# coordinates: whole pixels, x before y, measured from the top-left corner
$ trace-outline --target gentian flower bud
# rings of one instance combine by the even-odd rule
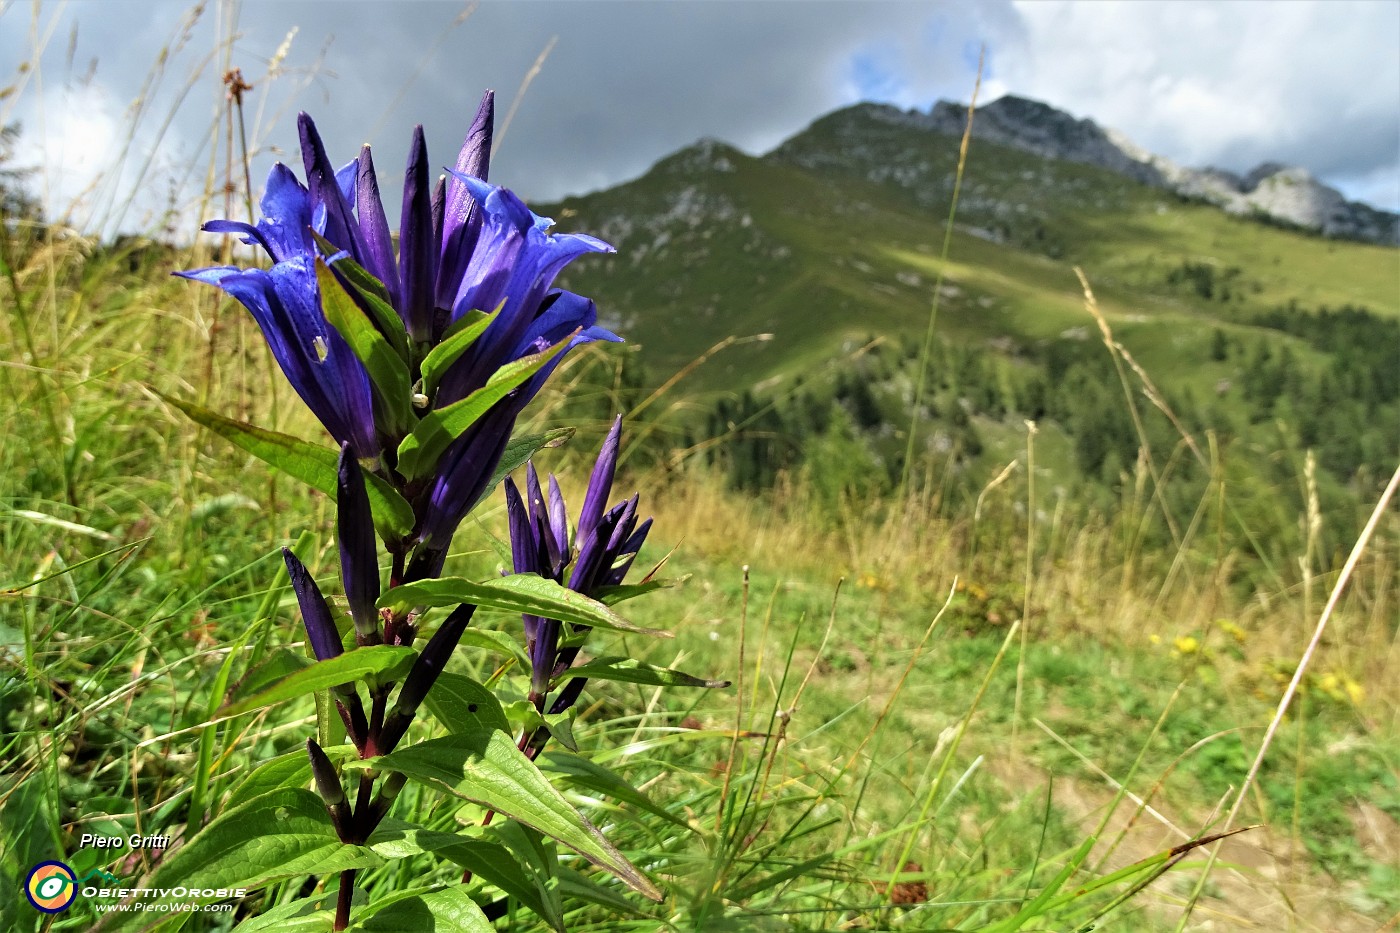
[[[334,623],[332,613],[319,588],[303,564],[290,549],[283,547],[283,556],[302,615],[306,632],[314,654],[317,660],[327,660],[343,653],[343,646],[340,635]]]
[[[348,445],[342,445],[338,468],[337,531],[343,582],[358,641],[363,645],[380,642],[378,611],[375,604],[380,595],[380,580],[377,556],[377,543],[369,501],[361,469]]]
[[[569,542],[567,510],[556,479],[550,475],[547,502],[532,464],[526,465],[526,502],[510,478],[504,482],[514,572],[533,573],[563,584],[567,570],[567,587],[584,595],[595,596],[601,587],[620,584],[651,528],[650,518],[637,527],[637,495],[605,511],[613,484],[620,441],[621,420],[617,418],[605,440],[591,474],[572,549]],[[560,646],[563,624],[556,620],[526,615],[522,617],[532,670],[530,698],[542,712],[551,682],[572,664],[579,651],[579,646]],[[548,711],[561,713],[576,702],[586,678],[574,678],[563,688]],[[587,630],[576,626],[575,633]]]
[[[386,718],[374,750],[376,754],[386,754],[392,750],[401,738],[459,642],[477,607],[471,604],[461,604],[454,609],[437,629],[422,650],[401,687],[394,707]]]
[[[338,775],[333,764],[318,743],[313,739],[307,739],[307,747],[314,783],[318,793],[326,807],[332,822],[343,842],[347,840],[351,815],[349,811],[348,802]]]

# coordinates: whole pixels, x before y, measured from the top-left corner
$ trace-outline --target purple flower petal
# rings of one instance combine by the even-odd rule
[[[306,113],[300,113],[298,119],[302,156],[312,203],[325,211],[324,236],[339,248],[348,250],[356,261],[364,265],[364,251],[358,237],[358,227],[351,212],[350,204],[332,167],[313,121]]]
[[[481,226],[480,209],[464,182],[454,180],[448,184],[439,228],[441,251],[436,293],[437,306],[451,309],[464,272],[475,247]],[[484,180],[488,178],[490,154],[493,136],[494,92],[489,90],[484,95],[457,159],[456,171],[465,175]]]
[[[357,168],[358,176],[356,199],[359,226],[366,246],[365,268],[385,285],[392,305],[398,307],[400,300],[399,278],[392,239],[382,202],[370,148],[367,144],[362,148]]]

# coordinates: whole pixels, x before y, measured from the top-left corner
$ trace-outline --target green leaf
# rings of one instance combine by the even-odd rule
[[[298,788],[275,791],[226,812],[198,833],[190,842],[164,858],[147,887],[256,888],[277,879],[305,875],[324,875],[350,868],[373,867],[382,861],[367,848],[343,844],[335,832],[320,797],[308,790]]]
[[[493,489],[511,472],[523,465],[542,449],[559,447],[568,441],[576,432],[575,428],[568,427],[555,429],[538,434],[517,436],[509,442],[488,486],[488,490]]]
[[[559,713],[540,713],[529,700],[518,700],[505,706],[504,710],[512,725],[525,734],[542,729],[572,752],[578,752],[577,742],[573,734],[573,723],[577,713],[577,709],[571,708]]]
[[[304,787],[310,782],[311,776],[309,759],[305,749],[298,749],[273,758],[261,764],[245,777],[232,791],[224,808],[227,811],[273,791],[291,787]]]
[[[686,582],[691,575],[688,574],[679,578],[663,580],[649,580],[641,583],[613,585],[598,587],[595,595],[598,600],[609,606],[662,589],[676,587]]]
[[[430,712],[450,733],[471,732],[495,729],[509,731],[509,723],[499,701],[493,692],[469,677],[444,671],[438,677],[425,701]]]
[[[161,399],[179,409],[192,420],[274,467],[335,499],[337,492],[338,450],[317,446],[296,438],[230,419],[195,404],[179,400],[156,392]],[[397,543],[410,533],[415,523],[412,507],[386,480],[374,473],[365,470],[366,486],[376,529],[386,543]]]
[[[324,933],[331,928],[334,921],[338,892],[334,891],[296,900],[277,906],[245,920],[236,927],[233,933],[311,933]],[[361,905],[368,900],[361,889],[354,891],[354,902]]]
[[[564,866],[559,866],[557,874],[560,895],[571,903],[586,901],[622,915],[638,917],[643,915],[636,906],[617,891],[601,885],[579,872]]]
[[[635,626],[601,603],[535,574],[513,574],[478,584],[459,577],[448,577],[405,584],[390,590],[381,597],[378,607],[399,610],[417,607],[452,606],[469,603],[485,608],[535,615],[578,625],[672,638],[671,633]]]
[[[362,307],[368,311],[381,333],[407,364],[409,339],[404,323],[398,313],[393,309],[387,287],[367,270],[322,236],[312,231],[323,257],[344,279],[362,299]],[[332,256],[340,256],[332,262]]]
[[[467,316],[459,319],[422,361],[420,368],[423,393],[432,399],[444,373],[468,350],[495,319],[500,309],[488,314],[476,311],[469,312]]]
[[[398,448],[397,470],[410,482],[422,480],[431,474],[445,450],[494,405],[527,380],[568,346],[571,337],[567,337],[550,348],[508,363],[492,375],[484,386],[459,401],[426,414]]]
[[[502,820],[492,825],[488,830],[506,845],[523,863],[526,874],[530,878],[551,915],[562,917],[563,905],[559,895],[556,877],[558,865],[558,852],[554,842],[533,829],[513,820]]]
[[[370,933],[404,933],[408,931],[431,931],[435,933],[496,933],[496,929],[459,883],[423,893],[401,892],[370,903],[358,918],[353,915],[349,930]]]
[[[404,436],[415,426],[412,405],[412,380],[405,360],[392,346],[327,265],[318,259],[316,265],[322,308],[328,321],[346,342],[354,354],[364,365],[372,383],[375,423],[392,436]]]
[[[656,666],[636,659],[624,657],[607,657],[594,659],[571,667],[558,678],[557,683],[580,677],[602,680],[660,686],[680,686],[714,688],[730,687],[730,681],[709,680],[675,670]]]
[[[574,849],[590,861],[615,874],[635,890],[659,902],[662,893],[645,877],[545,779],[536,766],[518,749],[509,734],[494,729],[453,735],[424,742],[357,765],[398,771],[410,779],[489,808],[518,821]]]
[[[315,661],[301,652],[286,647],[274,649],[263,662],[246,673],[229,691],[231,695],[251,696],[282,679],[311,666]],[[210,712],[212,717],[219,710],[215,706]]]
[[[384,819],[367,842],[376,853],[388,858],[403,858],[426,852],[445,858],[472,872],[476,879],[494,886],[515,899],[544,919],[557,930],[563,931],[562,918],[541,895],[536,885],[526,881],[523,869],[505,846],[499,843],[470,836],[436,831],[391,818]]]
[[[565,776],[568,783],[602,795],[614,800],[630,804],[667,820],[678,826],[687,827],[686,821],[668,809],[657,804],[615,772],[586,758],[561,751],[547,751],[540,757],[540,766],[543,770]]]
[[[487,629],[478,629],[468,628],[464,633],[458,645],[467,645],[513,658],[524,666],[529,664],[528,656],[517,639],[503,632]]]
[[[279,678],[252,695],[240,700],[222,711],[223,716],[236,715],[315,692],[329,689],[374,675],[385,675],[384,680],[398,680],[396,668],[403,668],[403,674],[418,654],[413,648],[404,646],[378,645],[358,648],[333,658],[317,662]]]
[[[259,797],[277,790],[295,787],[306,787],[311,781],[310,762],[305,749],[300,747],[293,751],[271,758],[259,765],[238,784],[231,793],[223,808],[225,812]],[[355,757],[357,753],[352,745],[323,746],[323,751],[332,761],[339,762]]]

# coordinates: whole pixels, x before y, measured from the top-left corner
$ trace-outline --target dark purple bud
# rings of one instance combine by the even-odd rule
[[[405,174],[400,237],[400,270],[402,293],[401,313],[412,339],[421,342],[431,340],[435,302],[434,295],[438,261],[431,194],[428,158],[422,125],[415,127]]]
[[[537,473],[532,462],[526,464],[526,491],[528,498],[528,506],[532,527],[532,536],[537,548],[537,556],[533,563],[521,572],[533,572],[557,581],[566,555],[560,551],[557,538],[551,524],[551,519]]]
[[[383,206],[369,145],[361,148],[358,164],[358,182],[356,190],[358,220],[366,249],[365,268],[385,285],[392,306],[399,307],[399,278],[390,230]]]
[[[537,572],[539,546],[533,531],[533,522],[514,482],[509,476],[503,482],[505,494],[514,573]]]
[[[639,499],[639,495],[635,493],[625,502],[609,536],[607,548],[610,555],[615,556],[621,553],[622,545],[631,534],[636,522],[636,515]]]
[[[574,677],[565,684],[561,689],[549,709],[550,714],[555,715],[565,712],[576,703],[587,681],[587,677]],[[572,663],[571,657],[568,663]]]
[[[439,246],[442,242],[444,217],[446,198],[446,175],[439,175],[434,187],[431,202],[432,228],[432,243]],[[436,306],[434,310],[432,338],[433,342],[439,342],[448,326],[451,318],[450,307],[442,303],[437,303],[435,299]],[[441,268],[441,261],[439,257],[439,272]]]
[[[481,207],[463,182],[455,180],[448,183],[441,232],[441,262],[436,295],[438,306],[451,309],[457,297],[457,291],[479,236],[482,223]],[[484,95],[456,162],[456,171],[483,181],[487,180],[493,135],[494,109],[494,92],[488,90]]]
[[[377,754],[386,754],[392,750],[402,736],[459,642],[477,607],[471,604],[461,604],[444,620],[424,647],[400,689],[394,708],[386,719],[375,749]]]
[[[323,204],[326,210],[326,225],[324,236],[339,248],[347,250],[356,261],[364,264],[363,250],[357,234],[357,226],[330,162],[320,136],[310,116],[303,112],[299,114],[298,121],[303,161],[312,202]]]
[[[343,582],[358,640],[362,643],[372,643],[378,639],[379,617],[375,604],[381,594],[376,539],[370,506],[360,465],[348,445],[342,445],[338,469],[337,514],[337,529]]]
[[[609,569],[616,551],[609,547],[628,515],[630,505],[631,514],[635,516],[636,496],[631,500],[614,506],[604,514],[588,537],[580,536],[579,553],[568,582],[569,588],[584,594],[591,594]],[[617,538],[617,544],[621,544],[622,538]]]
[[[548,690],[559,656],[558,643],[562,624],[556,620],[543,618],[538,620],[537,636],[531,648],[530,657],[532,671],[531,684],[531,694],[536,700],[537,707],[541,704]]]
[[[346,797],[335,767],[314,739],[307,739],[307,749],[314,780],[318,793],[328,808],[342,807],[346,802]]]
[[[620,441],[622,418],[618,415],[603,444],[591,475],[584,502],[579,514],[577,539],[580,543],[592,535],[606,507],[607,501],[611,493]]]
[[[368,732],[368,724],[361,701],[353,686],[347,684],[335,689],[339,697],[336,701],[336,708],[345,726],[347,735],[358,750],[363,750]]]
[[[617,585],[621,583],[634,562],[637,554],[640,550],[652,525],[652,519],[648,518],[641,525],[623,544],[615,557],[612,568],[604,573],[602,578],[599,582],[603,585]]]
[[[550,530],[554,545],[551,552],[561,558],[560,563],[552,569],[556,575],[560,572],[569,552],[569,540],[568,517],[563,496],[555,476],[551,473],[548,480],[549,490],[549,510]]]
[[[289,548],[283,548],[283,555],[301,611],[306,632],[314,654],[318,660],[327,660],[343,653],[343,646],[330,609],[319,589],[303,564]]]

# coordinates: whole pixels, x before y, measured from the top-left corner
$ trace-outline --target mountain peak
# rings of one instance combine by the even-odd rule
[[[721,140],[711,137],[704,137],[696,142],[665,157],[654,165],[652,171],[667,174],[692,174],[706,172],[730,173],[736,170],[737,165],[752,158],[737,148]]]
[[[1400,215],[1347,200],[1337,190],[1319,182],[1304,169],[1267,161],[1242,178],[1219,169],[1182,167],[1139,146],[1120,133],[1037,100],[1015,95],[1006,95],[977,108],[973,120],[973,139],[1013,148],[1039,157],[1099,167],[1145,185],[1208,201],[1232,214],[1253,216],[1319,231],[1325,234],[1394,245],[1400,237]],[[833,133],[838,145],[850,146],[859,140],[864,120],[960,138],[969,120],[967,105],[939,100],[927,113],[901,110],[886,104],[863,103],[839,110],[815,122],[811,127]],[[808,148],[800,161],[813,166],[829,160]],[[780,154],[792,151],[791,140],[776,151]],[[898,167],[886,167],[884,174],[898,174]]]

